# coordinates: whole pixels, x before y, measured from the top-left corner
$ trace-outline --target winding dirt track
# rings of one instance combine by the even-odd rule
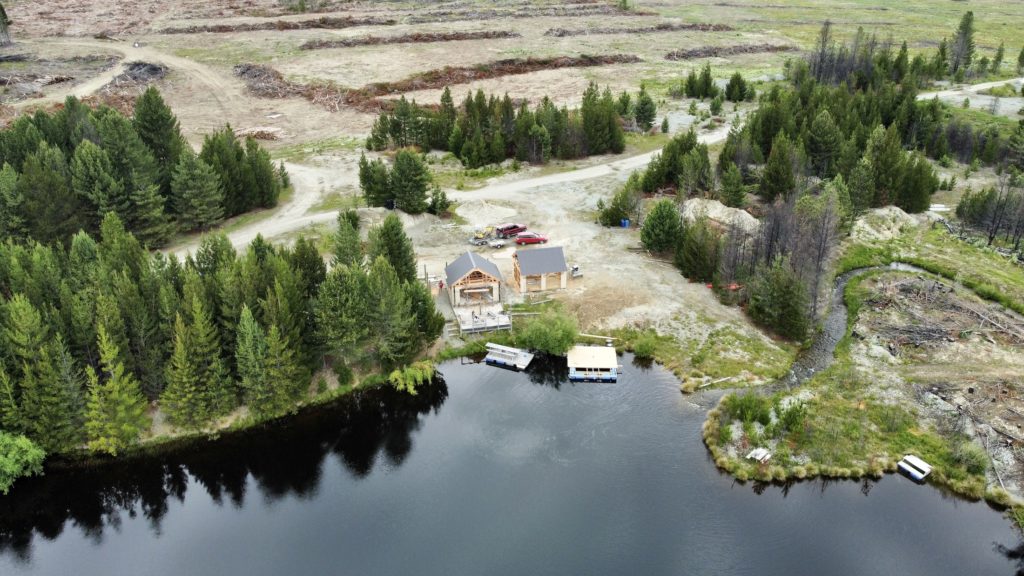
[[[240,82],[232,78],[225,79],[223,75],[208,66],[189,59],[176,56],[144,46],[135,46],[128,42],[76,40],[55,40],[53,44],[77,48],[86,48],[117,52],[123,57],[118,64],[85,82],[70,87],[66,90],[54,92],[40,98],[18,102],[16,108],[22,108],[62,102],[67,96],[72,95],[80,98],[98,91],[120,74],[124,72],[129,62],[140,61],[163,65],[201,85],[204,91],[216,100],[223,113],[234,107],[244,107],[249,99]]]

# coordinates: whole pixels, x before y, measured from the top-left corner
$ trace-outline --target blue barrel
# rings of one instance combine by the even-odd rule
[[[621,219],[621,227],[624,228],[629,228],[630,224],[630,220],[628,219]]]

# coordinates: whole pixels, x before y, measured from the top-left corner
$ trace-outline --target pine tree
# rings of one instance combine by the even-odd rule
[[[390,173],[386,165],[379,158],[369,162],[362,154],[359,163],[359,178],[360,186],[368,205],[372,207],[379,207],[386,206],[390,200],[394,200],[394,195],[391,189],[390,180]]]
[[[106,110],[94,120],[99,137],[99,146],[108,153],[114,178],[119,181],[126,191],[130,194],[137,190],[144,189],[160,182],[160,170],[153,154],[139,136],[130,120],[113,110]]]
[[[370,230],[368,242],[368,258],[371,263],[379,257],[383,257],[390,264],[401,281],[415,281],[417,276],[415,255],[411,241],[404,231],[401,221],[396,214],[389,214],[384,220],[380,226]]]
[[[161,247],[170,239],[172,228],[170,219],[165,212],[165,200],[160,194],[159,188],[155,183],[145,187],[134,190],[130,197],[132,205],[129,226],[140,241],[151,247]]]
[[[16,194],[22,199],[20,215],[27,224],[28,234],[34,239],[45,244],[54,241],[65,241],[85,225],[85,211],[78,197],[71,191],[69,173],[65,158],[61,150],[44,142],[39,145],[39,149],[26,157],[16,188]]]
[[[655,204],[645,219],[641,231],[641,241],[646,249],[656,253],[667,253],[675,249],[680,239],[682,233],[680,216],[675,204],[672,200],[662,199]]]
[[[124,365],[118,360],[119,352],[108,336],[102,324],[98,328],[98,345],[100,353],[101,376],[97,374],[91,366],[87,368],[89,383],[85,425],[89,448],[94,451],[105,452],[115,456],[121,451],[135,444],[142,433],[149,428],[150,424],[146,411],[146,404],[137,382],[131,374],[126,372]]]
[[[257,414],[275,414],[283,412],[292,407],[300,397],[309,380],[296,361],[294,352],[288,339],[280,333],[277,326],[271,326],[266,336],[265,369],[265,380],[269,385],[268,394],[255,405],[250,404],[250,409]]]
[[[149,149],[155,158],[159,171],[158,182],[163,196],[167,196],[172,192],[170,187],[172,175],[182,153],[186,148],[190,152],[180,132],[178,121],[171,110],[165,103],[156,87],[151,85],[143,94],[136,99],[133,118],[133,125],[141,140]]]
[[[217,174],[224,193],[224,217],[231,217],[247,211],[255,204],[253,185],[245,165],[245,152],[237,141],[229,124],[224,130],[206,136],[199,156]]]
[[[2,360],[0,360],[0,429],[20,434],[24,433],[24,421],[18,399],[18,391],[11,376],[8,373]]]
[[[909,213],[918,213],[927,210],[931,203],[931,196],[938,188],[938,179],[927,160],[919,155],[915,155],[915,157],[905,162],[895,202],[900,208]]]
[[[730,163],[722,175],[721,180],[721,187],[720,200],[727,206],[735,208],[743,208],[746,198],[746,192],[741,173],[739,169],[734,163]]]
[[[840,152],[843,142],[843,135],[826,108],[819,112],[812,123],[807,144],[808,152],[811,161],[811,165],[819,177],[825,179],[831,178],[835,175]]]
[[[245,402],[253,413],[263,415],[265,407],[269,404],[270,390],[270,380],[266,370],[267,354],[267,342],[262,329],[256,321],[248,306],[243,306],[237,329],[236,346],[235,356],[239,379]]]
[[[62,339],[58,335],[42,350],[37,363],[26,371],[22,382],[20,414],[25,424],[25,432],[38,444],[48,452],[64,452],[77,446],[83,438],[82,422],[83,412],[81,375]]]
[[[759,192],[764,199],[770,202],[781,196],[788,196],[794,192],[796,185],[795,176],[793,172],[794,154],[792,146],[784,133],[780,132],[773,142],[771,150],[760,183]]]
[[[650,130],[652,126],[657,112],[655,102],[647,92],[642,84],[638,95],[634,113],[637,124],[642,131],[646,132]],[[620,115],[624,115],[620,110]]]
[[[809,326],[808,316],[809,305],[806,288],[800,282],[787,260],[779,258],[771,266],[758,270],[748,287],[749,295],[748,312],[755,321],[765,327],[772,329],[780,335],[795,341],[801,341],[806,337]]]
[[[1024,73],[1024,47],[1022,47],[1017,59],[1017,65],[1016,69],[1018,74]]]
[[[315,296],[316,292],[326,275],[326,265],[314,242],[300,235],[292,250],[284,253],[290,266],[297,271],[301,278],[302,290],[305,299],[309,299]]]
[[[21,215],[21,206],[24,200],[19,191],[17,185],[19,174],[9,163],[4,163],[0,173],[0,240],[10,237],[16,239],[23,237],[26,232],[25,222]]]
[[[849,185],[849,193],[853,209],[854,215],[859,215],[872,206],[873,201],[875,194],[875,186],[872,166],[869,159],[865,157],[856,166],[851,173]]]
[[[401,150],[396,154],[394,167],[390,177],[391,185],[395,198],[395,207],[409,214],[419,214],[425,211],[427,207],[427,195],[430,179],[429,172],[424,162],[414,153],[405,150]]]
[[[462,129],[457,122],[452,129],[452,130],[447,141],[447,149],[457,156],[460,155],[464,144],[464,138]]]
[[[367,318],[371,327],[370,338],[368,345],[369,353],[379,366],[389,369],[408,361],[415,350],[415,345],[419,338],[416,328],[416,318],[407,295],[402,286],[402,280],[388,261],[382,256],[377,256],[370,267],[367,279],[368,292],[370,296]]]
[[[218,331],[211,314],[206,305],[197,297],[192,300],[190,308],[192,323],[189,328],[189,342],[192,362],[196,365],[202,408],[200,412],[210,418],[222,416],[234,408],[237,399],[234,388],[221,357],[222,348]]]
[[[865,156],[870,161],[875,187],[875,195],[872,201],[872,206],[885,206],[891,204],[896,197],[902,173],[904,160],[904,153],[897,128],[894,123],[887,130],[880,125],[873,130],[867,142]]]
[[[974,16],[972,11],[968,11],[963,16],[958,26],[950,51],[950,73],[955,75],[959,72],[965,72],[970,69],[975,51],[974,30]]]
[[[698,96],[702,99],[706,97],[714,98],[718,93],[718,89],[714,82],[710,63],[705,63],[698,79]]]
[[[1005,56],[1005,47],[1004,42],[1001,41],[998,47],[994,57],[992,60],[990,69],[993,74],[998,74]]]
[[[667,116],[663,118],[661,125],[661,132],[664,134],[668,134],[670,129],[668,117]]]
[[[897,57],[893,65],[892,76],[894,81],[898,82],[902,82],[909,69],[909,62],[908,47],[906,41],[903,41]]]
[[[170,421],[177,426],[196,427],[206,420],[205,415],[198,412],[202,405],[198,368],[192,363],[188,330],[180,313],[175,317],[173,350],[166,367],[166,386],[161,396],[161,407]]]
[[[746,97],[747,89],[746,82],[742,75],[737,70],[730,79],[725,92],[726,99],[732,102],[742,102]]]
[[[171,182],[172,206],[178,217],[178,221],[182,229],[188,231],[199,229],[206,230],[217,224],[224,218],[224,193],[218,177],[212,168],[190,151],[185,151],[174,170]]]
[[[83,140],[75,150],[70,167],[72,188],[76,194],[88,200],[95,210],[97,221],[109,212],[113,212],[126,219],[130,212],[130,199],[122,183],[115,179],[109,155],[102,149],[88,140]]]
[[[680,242],[676,245],[675,264],[684,276],[694,281],[707,283],[713,281],[718,268],[719,237],[710,226],[706,215],[701,215],[692,222],[683,225]]]
[[[368,336],[371,328],[367,321],[370,294],[368,290],[366,273],[360,268],[341,266],[332,269],[322,285],[314,305],[317,329],[329,347],[336,351],[354,354]]]
[[[254,138],[248,137],[246,141],[246,171],[253,188],[253,203],[251,207],[258,207],[267,208],[276,206],[281,190],[281,182],[277,170],[274,166],[268,152],[261,148]]]
[[[332,266],[352,266],[356,267],[361,266],[363,258],[360,240],[358,233],[352,226],[348,220],[339,214],[337,229],[332,237],[333,253]]]

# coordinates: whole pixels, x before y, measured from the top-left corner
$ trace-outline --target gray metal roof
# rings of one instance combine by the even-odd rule
[[[520,273],[528,276],[564,272],[568,270],[562,247],[550,247],[516,250],[516,256],[519,263]]]
[[[445,268],[446,282],[449,285],[453,284],[464,277],[475,269],[479,269],[484,272],[500,280],[503,279],[498,268],[494,263],[468,250],[467,252],[451,263]]]

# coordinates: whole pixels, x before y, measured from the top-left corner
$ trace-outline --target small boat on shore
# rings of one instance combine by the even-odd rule
[[[903,459],[898,463],[898,469],[917,482],[923,482],[932,470],[932,466],[928,464],[919,458],[913,455],[905,455]]]

